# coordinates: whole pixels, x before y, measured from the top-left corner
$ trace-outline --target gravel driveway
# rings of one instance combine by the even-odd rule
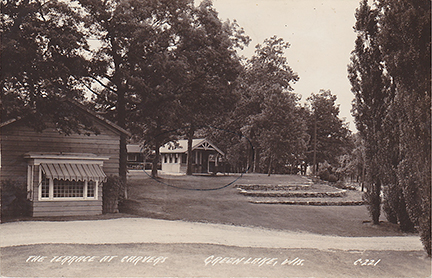
[[[121,218],[108,220],[68,221],[63,222],[53,221],[30,221],[5,223],[0,225],[0,247],[47,243],[66,243],[95,244],[118,243],[202,243],[244,247],[287,248],[312,248],[320,250],[379,250],[412,251],[424,250],[418,236],[359,237],[326,236],[309,233],[300,233],[259,228],[243,227],[218,224],[195,223],[182,221],[172,221],[142,218]]]

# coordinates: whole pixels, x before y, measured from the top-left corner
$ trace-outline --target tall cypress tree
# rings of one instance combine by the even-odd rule
[[[431,44],[431,2],[416,0],[393,1],[387,0],[377,1],[371,7],[364,0],[356,14],[357,22],[355,28],[358,34],[355,49],[352,54],[352,61],[349,67],[349,77],[356,97],[353,109],[359,131],[365,139],[367,156],[369,184],[368,202],[375,224],[379,216],[380,189],[374,181],[385,186],[385,210],[390,221],[399,223],[402,230],[412,230],[414,225],[418,225],[422,241],[428,254],[431,255],[431,114],[430,106],[431,98],[431,62],[430,58]]]
[[[430,107],[431,95],[431,2],[426,0],[411,0],[397,1],[383,0],[377,2],[377,6],[381,12],[380,21],[381,30],[380,35],[380,44],[383,50],[383,60],[394,88],[393,105],[389,107],[389,113],[399,120],[396,131],[399,135],[400,140],[399,145],[400,155],[397,167],[397,177],[410,219],[419,226],[421,238],[427,252],[431,256],[431,111]]]
[[[383,72],[383,66],[381,62],[381,53],[378,38],[378,11],[370,7],[367,0],[363,0],[355,15],[357,20],[354,28],[358,35],[355,44],[355,48],[352,53],[351,62],[348,68],[349,76],[355,98],[353,105],[353,112],[356,122],[356,126],[365,142],[366,164],[366,185],[367,191],[365,195],[369,211],[372,217],[374,224],[379,224],[379,218],[381,210],[381,198],[380,198],[382,182],[379,170],[379,164],[380,138],[382,135],[382,121],[386,111],[385,104],[386,90]]]

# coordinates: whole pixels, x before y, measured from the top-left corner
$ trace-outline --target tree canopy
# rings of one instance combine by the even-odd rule
[[[49,118],[55,123],[58,129],[66,133],[81,132],[82,123],[86,123],[85,129],[92,129],[84,119],[77,119],[78,115],[71,116],[72,111],[65,108],[65,104],[61,100],[66,97],[83,100],[84,96],[83,92],[76,87],[79,78],[86,73],[87,62],[83,55],[89,48],[85,33],[80,26],[83,19],[79,11],[60,1],[27,1],[2,1],[2,21],[1,34],[2,38],[1,51],[1,113],[2,121],[17,117],[24,118],[31,125],[40,130],[45,128],[45,120]]]
[[[317,94],[312,93],[308,100],[308,116],[307,120],[308,126],[308,133],[310,137],[307,154],[307,162],[315,167],[315,171],[316,173],[318,163],[322,163],[326,161],[331,164],[336,165],[338,164],[338,157],[347,152],[346,148],[349,144],[348,139],[350,132],[347,126],[339,117],[339,106],[336,104],[337,96],[332,94],[330,90],[319,90],[321,91]]]

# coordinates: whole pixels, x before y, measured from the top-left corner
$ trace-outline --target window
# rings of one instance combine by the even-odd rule
[[[98,184],[104,181],[106,177],[100,165],[96,164],[50,163],[40,163],[40,175],[39,198],[41,200],[71,199],[76,200],[88,200],[97,199],[97,192]]]
[[[82,153],[47,153],[43,154],[39,153],[29,153],[24,156],[28,161],[27,185],[33,194],[30,194],[29,199],[33,200],[34,195],[39,201],[84,200],[97,200],[99,187],[105,182],[107,177],[103,170],[103,161],[110,159],[107,157],[102,157],[92,154]]]
[[[42,181],[40,187],[40,200],[49,200],[65,198],[82,199],[97,199],[97,189],[98,181],[81,181],[58,179],[53,179],[47,178],[45,174],[42,173]]]
[[[70,197],[73,198],[80,197],[84,197],[84,190],[85,182],[83,181],[76,181],[62,180],[54,179],[53,196],[55,198],[66,198]]]
[[[41,198],[49,198],[49,180],[47,179],[45,174],[42,175],[41,190]]]
[[[138,161],[137,156],[137,155],[129,153],[128,155],[127,153],[127,160],[130,161]]]
[[[174,159],[174,163],[178,163],[178,154],[175,154]]]
[[[92,198],[90,197],[95,197],[96,182],[92,181],[88,181],[87,192],[87,197]]]

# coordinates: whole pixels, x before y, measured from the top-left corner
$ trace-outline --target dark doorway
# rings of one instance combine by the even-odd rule
[[[208,173],[208,158],[209,154],[206,152],[202,152],[202,171],[200,172],[204,173]]]

